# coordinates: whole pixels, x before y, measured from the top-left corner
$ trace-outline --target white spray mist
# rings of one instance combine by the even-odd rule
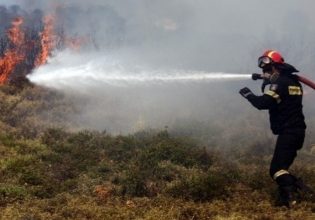
[[[155,84],[176,83],[194,83],[199,82],[201,83],[222,80],[231,80],[248,79],[252,76],[249,74],[243,74],[216,72],[189,71],[179,70],[154,70],[147,68],[141,67],[137,65],[133,66],[129,64],[123,64],[112,58],[106,56],[90,55],[92,54],[81,56],[75,55],[68,51],[59,54],[50,60],[48,64],[41,67],[28,76],[29,80],[36,84],[55,89],[65,91],[70,90],[68,89],[82,91],[86,89],[102,86],[146,86]]]
[[[129,63],[117,56],[107,56],[103,54],[74,54],[69,51],[65,51],[51,58],[47,64],[41,67],[28,76],[31,82],[43,86],[61,91],[69,95],[74,95],[81,98],[74,100],[82,100],[75,103],[80,111],[79,115],[74,115],[72,119],[83,128],[92,129],[106,130],[112,133],[127,133],[151,127],[160,129],[166,126],[170,126],[179,120],[204,120],[224,111],[219,106],[228,106],[232,97],[238,95],[233,86],[239,80],[250,79],[250,74],[214,73],[195,71],[163,70],[158,70]]]

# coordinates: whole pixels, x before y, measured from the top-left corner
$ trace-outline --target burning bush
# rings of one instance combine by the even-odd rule
[[[80,38],[68,37],[66,36],[60,21],[57,20],[58,16],[54,12],[50,14],[45,14],[39,10],[35,10],[32,12],[23,11],[19,6],[13,6],[10,8],[0,7],[0,15],[1,19],[0,26],[0,85],[5,84],[9,82],[15,84],[25,81],[25,76],[34,69],[46,63],[54,50],[67,48],[78,48],[83,40]]]
[[[9,24],[1,24],[10,28],[4,30],[4,32],[0,34],[0,53],[1,57],[0,62],[0,84],[5,84],[11,80],[14,81],[24,76],[28,73],[35,67],[44,64],[54,47],[53,40],[49,39],[54,36],[52,32],[52,27],[53,25],[51,19],[44,17],[41,13],[29,14],[25,12],[23,14],[20,8],[12,11],[3,7],[0,13],[2,17],[7,17],[6,21],[11,23]],[[37,18],[36,23],[32,23],[34,18]]]
[[[24,10],[19,6],[14,6],[8,7],[0,6],[0,85],[8,83],[18,84],[28,80],[24,77],[28,74],[35,68],[37,68],[47,63],[49,57],[53,55],[53,52],[68,49],[78,51],[83,45],[86,49],[91,48],[97,50],[101,48],[100,44],[106,47],[112,47],[119,44],[122,41],[124,32],[124,21],[112,8],[104,6],[94,6],[87,9],[63,4],[58,4],[47,10],[43,11],[39,9],[31,11]],[[99,25],[101,21],[103,31],[99,31]],[[106,21],[103,20],[105,15]]]

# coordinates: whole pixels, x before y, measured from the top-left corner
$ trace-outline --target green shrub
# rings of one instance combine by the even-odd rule
[[[32,195],[36,196],[37,197],[42,199],[47,198],[52,198],[56,196],[57,192],[60,192],[57,189],[57,184],[59,183],[55,182],[51,182],[50,184],[44,185],[37,187],[32,190]],[[55,183],[56,185],[54,185]]]
[[[25,171],[22,175],[20,179],[21,183],[24,183],[32,185],[39,185],[43,183],[43,178],[44,178],[41,174],[36,172],[37,171],[32,170],[28,170],[26,171]]]
[[[139,147],[137,144],[138,143],[134,138],[133,136],[125,136],[127,137],[122,136],[118,136],[114,138],[107,137],[105,140],[106,141],[102,146],[108,158],[115,161],[119,163],[123,161],[127,162],[135,156]]]
[[[242,179],[243,183],[250,187],[251,189],[260,191],[264,192],[273,193],[274,190],[276,185],[269,175],[269,171],[268,167],[264,166],[256,166],[253,170],[253,165],[250,166],[252,166],[251,170],[244,170],[244,174],[243,172]]]
[[[144,172],[143,172],[137,167],[132,167],[126,172],[125,173],[125,177],[120,181],[120,185],[122,186],[120,194],[125,195],[125,194],[131,196],[144,196],[148,195],[148,192],[145,186],[146,179],[147,179]]]
[[[21,173],[27,170],[27,167],[31,165],[36,162],[36,157],[35,157],[31,155],[20,155],[13,158],[9,158],[6,162],[6,168],[5,168],[7,172],[13,173],[18,174],[16,173]]]
[[[125,161],[125,166],[122,166],[123,174],[119,178],[114,180],[121,186],[120,194],[125,194],[133,196],[153,196],[163,191],[163,188],[167,182],[171,181],[182,175],[180,166],[183,169],[195,167],[197,169],[206,170],[212,165],[212,156],[205,150],[207,149],[197,147],[193,142],[178,138],[173,138],[165,131],[164,131],[150,137],[141,136],[145,139],[146,144],[141,146],[135,145],[137,148],[129,159]],[[169,166],[164,166],[161,164],[172,164]]]
[[[205,172],[196,171],[190,176],[184,177],[178,180],[173,181],[169,184],[165,190],[166,194],[176,197],[187,199],[190,199],[196,201],[203,201],[226,197],[227,196],[228,180],[218,173],[211,171]]]
[[[8,147],[14,147],[16,143],[15,137],[11,134],[5,133],[1,133],[0,136],[0,143]]]
[[[175,164],[182,165],[186,167],[194,167],[194,166],[205,169],[209,168],[212,163],[212,155],[209,154],[205,148],[200,148],[193,142],[189,139],[185,138],[170,138],[168,132],[164,131],[159,133],[154,137],[151,140],[147,145],[147,146],[141,149],[136,156],[136,160],[140,166],[144,169],[151,169],[157,166],[158,163],[162,161],[170,161]]]
[[[49,147],[53,149],[60,147],[65,141],[68,138],[69,134],[61,128],[50,128],[46,130],[41,137],[41,142]]]
[[[2,184],[0,186],[0,206],[5,204],[11,202],[18,200],[24,200],[28,195],[28,193],[25,187],[16,185]]]

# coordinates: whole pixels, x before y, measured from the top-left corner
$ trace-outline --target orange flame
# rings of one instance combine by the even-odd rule
[[[12,21],[12,27],[8,32],[8,36],[11,41],[13,44],[14,45],[19,45],[19,46],[23,44],[24,38],[24,34],[21,30],[20,28],[23,23],[23,19],[20,17],[16,18]]]
[[[11,27],[7,32],[7,37],[9,41],[9,45],[0,59],[0,85],[7,83],[10,76],[16,69],[19,64],[25,64],[31,56],[27,58],[27,55],[31,55],[35,48],[40,48],[40,50],[32,62],[34,62],[34,67],[38,67],[46,63],[53,50],[58,47],[59,44],[74,50],[79,50],[82,44],[86,44],[87,39],[83,37],[75,37],[57,36],[55,33],[55,19],[54,15],[48,15],[43,18],[43,30],[39,34],[39,41],[35,41],[32,39],[28,39],[26,35],[21,28],[24,22],[23,17],[18,17],[14,19],[11,23]]]
[[[7,35],[11,43],[10,48],[9,48],[5,51],[4,55],[0,60],[0,84],[4,84],[7,82],[8,78],[18,64],[24,59],[25,55],[22,49],[23,44],[25,35],[21,29],[21,25],[23,24],[23,19],[20,17],[16,18],[12,21],[12,27],[8,30]]]
[[[40,34],[41,51],[36,59],[35,63],[35,67],[37,67],[46,63],[48,58],[51,54],[52,50],[55,48],[56,44],[56,40],[54,32],[54,26],[55,20],[53,16],[51,15],[49,15],[44,17],[44,29]]]

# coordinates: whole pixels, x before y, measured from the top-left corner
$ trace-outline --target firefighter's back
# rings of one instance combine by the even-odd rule
[[[278,78],[274,84],[272,84],[270,88],[274,90],[280,96],[280,100],[277,106],[271,109],[270,110],[270,117],[271,127],[274,133],[279,134],[288,131],[300,129],[305,131],[306,126],[304,118],[302,101],[303,99],[303,89],[296,76],[292,74],[280,74],[279,78]]]

